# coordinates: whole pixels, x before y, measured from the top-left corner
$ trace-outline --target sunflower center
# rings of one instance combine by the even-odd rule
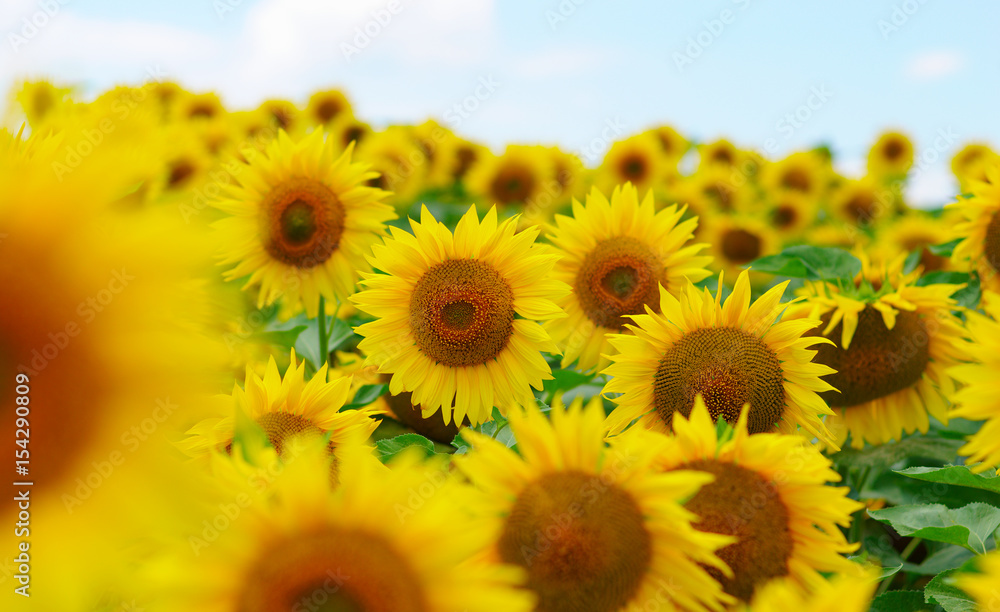
[[[763,340],[745,331],[728,327],[699,328],[686,334],[667,350],[660,362],[654,380],[654,404],[658,414],[668,427],[672,425],[673,413],[678,412],[685,416],[689,415],[697,395],[701,394],[713,420],[721,416],[731,424],[736,424],[742,407],[749,402],[748,428],[751,434],[771,431],[783,415],[785,403],[784,374],[776,354]]]
[[[811,185],[810,175],[804,170],[800,168],[792,168],[784,173],[782,179],[782,184],[785,188],[802,192],[808,192]]]
[[[648,170],[646,160],[642,157],[638,155],[629,155],[622,160],[620,167],[622,176],[627,180],[636,183],[641,183],[645,178]]]
[[[780,229],[785,229],[793,226],[798,217],[798,213],[794,207],[787,205],[783,205],[776,208],[772,214],[772,221],[775,226]]]
[[[884,145],[884,154],[887,160],[891,161],[895,161],[903,155],[904,147],[902,143],[897,140],[891,140]]]
[[[722,253],[726,259],[735,264],[744,264],[755,260],[760,256],[762,247],[760,237],[749,231],[737,228],[728,230],[723,234],[721,246]]]
[[[738,541],[717,551],[718,557],[728,564],[733,572],[733,578],[727,578],[715,568],[708,568],[708,572],[721,584],[725,592],[744,601],[750,602],[756,585],[789,573],[788,564],[794,545],[789,526],[788,510],[780,498],[776,486],[761,476],[758,472],[732,464],[709,460],[701,460],[681,466],[681,468],[709,472],[715,476],[715,481],[702,487],[699,491],[685,506],[700,518],[693,526],[700,531],[737,536]]]
[[[304,178],[292,178],[275,187],[265,198],[264,208],[269,226],[269,239],[265,248],[273,258],[288,265],[306,269],[322,264],[330,258],[339,245],[345,226],[345,212],[342,204],[330,188],[315,180]]]
[[[478,156],[475,150],[468,146],[462,146],[457,151],[455,155],[456,161],[453,177],[457,180],[463,177],[477,160]]]
[[[845,207],[845,211],[849,218],[856,222],[866,222],[870,220],[874,217],[874,197],[868,193],[858,193],[849,199]]]
[[[332,612],[426,612],[430,608],[418,576],[412,568],[386,540],[373,534],[338,528],[328,528],[321,532],[293,536],[262,553],[246,573],[237,608],[241,612],[289,612],[301,610],[320,610]]]
[[[837,325],[827,337],[837,345],[819,345],[815,360],[836,369],[837,373],[824,378],[841,393],[829,391],[820,394],[832,407],[851,407],[884,397],[913,385],[921,378],[929,361],[929,337],[925,323],[918,313],[904,311],[898,312],[893,330],[887,329],[880,312],[868,305],[858,314],[858,324],[849,348],[845,352],[840,345],[842,323]],[[829,323],[830,313],[822,317],[824,325]]]
[[[902,245],[905,250],[910,252],[919,251],[921,254],[919,263],[923,268],[925,273],[941,270],[947,265],[947,258],[931,253],[927,247],[936,243],[936,239],[929,236],[918,236],[903,241]]]
[[[195,173],[195,166],[188,160],[182,159],[176,161],[171,165],[167,182],[169,188],[174,188],[179,186],[184,183],[187,179]]]
[[[535,178],[531,169],[520,164],[508,163],[498,172],[491,184],[491,192],[496,201],[501,204],[522,203],[526,201],[533,192],[535,187]]]
[[[993,214],[992,218],[986,230],[984,245],[984,254],[988,264],[995,270],[1000,272],[1000,211]]]
[[[259,417],[256,422],[261,427],[278,454],[282,454],[286,442],[293,436],[314,434],[318,435],[323,432],[311,421],[299,415],[283,412],[268,412]]]
[[[558,472],[545,475],[527,486],[518,497],[505,522],[498,546],[501,558],[506,562],[521,566],[528,571],[527,585],[540,597],[536,610],[547,612],[577,611],[600,612],[622,609],[637,592],[649,570],[652,558],[651,538],[645,527],[642,511],[627,492],[599,477],[581,472]]]
[[[725,147],[721,147],[715,149],[711,154],[710,158],[714,161],[727,165],[733,165],[735,161],[732,151]]]
[[[643,314],[645,304],[659,311],[659,284],[666,281],[662,262],[648,245],[632,237],[618,236],[603,241],[593,248],[585,258],[575,279],[575,290],[584,313],[596,325],[612,329],[620,329],[627,321],[626,315]]]
[[[318,104],[315,112],[317,117],[321,123],[327,123],[341,112],[340,104],[338,102],[332,99],[325,99]]]
[[[410,322],[418,348],[427,356],[446,366],[457,367],[483,364],[497,357],[506,346],[512,333],[515,313],[513,305],[514,297],[507,281],[490,265],[475,259],[455,259],[442,262],[429,269],[418,281],[413,291],[410,304]]]

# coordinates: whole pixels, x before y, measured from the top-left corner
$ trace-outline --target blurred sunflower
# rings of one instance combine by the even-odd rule
[[[960,197],[956,203],[951,204],[946,208],[954,208],[964,217],[963,221],[954,226],[954,235],[963,239],[955,248],[952,256],[955,262],[965,268],[977,271],[984,288],[1000,292],[1000,160],[986,170],[988,181],[970,181],[971,197]]]
[[[611,145],[595,175],[596,186],[606,193],[612,191],[616,186],[629,182],[642,192],[661,189],[667,168],[662,146],[658,137],[647,132],[615,142]]]
[[[353,143],[358,146],[372,136],[374,132],[370,125],[357,119],[351,114],[344,113],[335,118],[328,126],[329,138],[332,139],[337,150],[345,150]]]
[[[392,126],[381,132],[374,133],[358,146],[356,160],[368,164],[379,175],[370,179],[367,184],[389,193],[387,202],[405,210],[424,188],[426,175],[429,170],[430,161],[418,144],[410,129],[399,126]]]
[[[605,448],[601,399],[597,396],[585,409],[579,397],[568,409],[556,400],[547,419],[533,403],[526,410],[512,409],[509,424],[519,443],[517,452],[486,436],[471,431],[464,434],[474,447],[468,454],[454,457],[455,464],[482,492],[481,498],[470,504],[492,536],[483,560],[519,565],[528,573],[527,587],[538,596],[537,611],[613,612],[653,603],[690,610],[721,610],[721,604],[729,602],[704,567],[724,576],[729,573],[712,553],[733,539],[698,532],[688,523],[694,517],[679,504],[713,479],[687,471],[660,473],[650,469],[666,444],[666,437],[644,431],[632,431],[611,441]]]
[[[542,147],[518,145],[509,145],[502,156],[479,157],[469,170],[464,181],[468,191],[491,205],[495,204],[500,206],[529,205],[537,200],[546,190],[548,181],[553,181],[552,158]]]
[[[769,194],[769,199],[765,207],[767,217],[783,243],[800,240],[807,229],[815,223],[819,212],[818,200],[806,197],[794,192],[785,192],[776,194]]]
[[[392,227],[392,237],[373,247],[372,265],[386,273],[366,275],[362,283],[365,289],[351,298],[358,308],[377,319],[355,329],[363,338],[358,347],[368,355],[366,363],[378,366],[379,373],[391,373],[390,393],[412,392],[412,402],[422,406],[426,415],[440,408],[446,424],[453,419],[460,423],[467,415],[473,426],[490,419],[492,407],[532,401],[532,387],[542,389],[542,380],[551,376],[549,367],[541,353],[559,351],[544,329],[535,322],[565,315],[553,301],[568,292],[568,286],[548,277],[558,256],[533,244],[539,230],[533,227],[515,234],[516,217],[498,224],[496,208],[491,208],[480,223],[473,205],[457,224],[454,234],[423,208],[420,222],[410,220],[413,234]]]
[[[833,575],[829,580],[815,583],[813,589],[803,589],[793,580],[786,578],[775,579],[759,587],[756,591],[750,606],[746,608],[746,612],[869,612],[874,592],[879,583],[879,573],[871,569],[865,570],[859,565],[856,572]]]
[[[690,143],[685,137],[672,127],[663,125],[648,131],[656,137],[660,144],[664,159],[669,167],[675,168],[683,156],[686,154],[690,147]]]
[[[703,237],[710,246],[710,252],[713,258],[712,268],[726,272],[730,277],[739,275],[743,268],[758,258],[777,253],[781,246],[779,235],[766,221],[749,215],[733,216],[724,216],[720,215],[715,217]]]
[[[72,92],[72,88],[66,87],[59,87],[47,80],[40,80],[36,81],[25,81],[14,93],[14,100],[21,108],[28,123],[33,130],[39,130],[53,114],[58,114],[61,108],[70,103],[68,97]]]
[[[993,611],[1000,600],[1000,591],[997,586],[1000,582],[1000,552],[993,552],[978,557],[976,564],[977,573],[960,573],[953,576],[956,586],[970,595],[976,602],[978,610],[987,611]]]
[[[353,116],[352,106],[343,92],[336,89],[318,91],[312,94],[309,99],[304,113],[307,121],[314,125],[328,126],[340,118]]]
[[[987,181],[986,168],[1000,163],[1000,156],[986,144],[972,143],[967,145],[954,156],[951,161],[951,169],[963,190],[968,188],[971,181]]]
[[[218,415],[203,420],[187,431],[188,437],[178,444],[190,456],[204,459],[216,452],[230,452],[237,427],[238,414],[245,415],[259,426],[278,455],[283,457],[293,438],[329,436],[328,448],[334,459],[332,477],[336,482],[338,466],[345,448],[363,445],[378,425],[371,407],[359,410],[341,410],[349,398],[352,387],[351,377],[343,377],[327,382],[327,364],[323,365],[309,381],[305,382],[305,361],[297,362],[292,348],[289,368],[282,378],[273,356],[269,360],[262,379],[248,367],[243,389],[234,384],[232,394],[218,399]]]
[[[711,165],[700,169],[687,180],[698,193],[717,210],[725,213],[746,212],[751,201],[749,184],[739,175],[738,171],[718,165]]]
[[[873,247],[873,258],[892,259],[900,253],[920,252],[919,264],[924,273],[951,269],[952,265],[947,257],[934,254],[927,248],[947,241],[948,237],[943,228],[952,228],[956,223],[957,210],[951,209],[940,217],[936,218],[919,211],[912,211],[891,221],[879,230],[876,236],[876,243]]]
[[[443,459],[420,460],[417,453],[403,453],[387,468],[371,457],[354,451],[346,457],[340,484],[332,492],[326,478],[330,465],[323,448],[298,442],[290,460],[279,463],[273,452],[263,451],[248,464],[239,452],[230,457],[216,455],[213,470],[216,491],[207,491],[194,502],[204,504],[208,523],[227,503],[240,514],[212,540],[206,540],[203,527],[178,521],[168,526],[175,534],[147,564],[146,578],[159,610],[197,610],[205,612],[331,610],[413,612],[482,612],[531,610],[531,595],[515,588],[523,576],[516,568],[467,563],[468,558],[488,542],[489,532],[454,509],[466,507],[466,490],[451,476]]]
[[[240,185],[227,187],[224,198],[213,200],[211,205],[231,215],[215,223],[224,244],[222,265],[237,264],[225,273],[227,281],[249,275],[245,288],[259,285],[258,307],[273,303],[281,296],[294,309],[305,308],[308,317],[316,317],[320,298],[343,300],[352,293],[360,271],[369,270],[364,253],[384,231],[386,221],[395,218],[391,208],[381,202],[387,194],[378,189],[366,186],[364,182],[375,177],[365,165],[351,162],[352,148],[338,155],[332,138],[323,139],[322,132],[317,130],[299,142],[294,142],[283,132],[268,146],[266,154],[254,159],[238,178]]]
[[[895,213],[897,202],[896,194],[891,190],[880,185],[869,176],[859,180],[851,180],[845,181],[831,194],[830,203],[830,211],[833,217],[859,230],[875,226]]]
[[[815,363],[828,365],[837,372],[824,378],[837,390],[821,393],[837,415],[826,420],[840,446],[851,433],[853,447],[861,448],[865,441],[876,445],[899,439],[903,433],[928,432],[930,414],[946,425],[948,418],[947,398],[955,391],[954,380],[945,372],[962,357],[956,341],[964,336],[961,324],[950,312],[957,307],[950,297],[961,285],[941,284],[915,286],[916,274],[903,275],[904,253],[894,260],[876,268],[864,257],[864,267],[854,286],[843,288],[829,282],[807,282],[801,293],[806,299],[788,312],[789,319],[804,315],[811,321],[821,318],[822,326],[814,332],[831,341],[818,347]]]
[[[297,135],[304,130],[304,123],[300,121],[301,112],[292,101],[276,99],[268,99],[261,103],[256,112],[277,129],[282,130],[290,134]]]
[[[181,122],[194,122],[208,120],[221,117],[227,112],[219,97],[214,93],[195,94],[181,89],[172,101],[171,108],[174,120]]]
[[[643,313],[646,306],[659,313],[659,293],[661,285],[676,295],[688,280],[698,282],[711,274],[703,267],[710,262],[710,257],[697,255],[707,244],[689,244],[698,219],[681,220],[685,210],[673,205],[656,213],[651,191],[640,203],[637,189],[628,183],[614,189],[610,201],[594,187],[583,205],[574,200],[572,216],[558,215],[550,239],[562,257],[553,269],[553,277],[573,287],[573,292],[557,303],[567,312],[569,317],[547,321],[544,326],[563,353],[562,368],[574,363],[582,370],[603,369],[609,362],[606,356],[613,348],[606,338],[607,334],[622,332],[628,316]]]
[[[870,150],[868,160],[868,173],[879,180],[891,179],[896,180],[903,178],[913,165],[914,159],[914,148],[912,143],[906,135],[900,132],[892,131],[882,134]]]
[[[773,193],[791,192],[799,195],[808,200],[815,200],[820,198],[825,192],[829,183],[832,171],[829,166],[829,160],[823,157],[813,150],[794,153],[779,161],[765,166],[762,173],[762,182],[767,189]]]
[[[720,550],[717,555],[733,570],[730,577],[715,569],[709,570],[727,593],[745,602],[751,600],[757,588],[773,578],[787,576],[801,588],[814,589],[825,580],[819,572],[851,572],[857,566],[842,555],[859,547],[847,542],[840,528],[849,526],[852,513],[861,508],[861,504],[846,497],[849,489],[827,486],[842,479],[824,456],[801,437],[776,433],[753,435],[746,425],[754,407],[741,411],[731,440],[719,442],[714,417],[698,395],[688,418],[681,416],[673,421],[674,434],[660,452],[654,465],[664,470],[702,471],[714,475],[714,481],[702,487],[684,506],[700,518],[693,527],[706,532],[737,536],[738,541]]]
[[[741,158],[741,153],[733,143],[725,139],[721,139],[716,141],[698,146],[699,156],[699,169],[709,166],[721,166],[725,168],[734,168],[738,166]]]
[[[483,161],[489,159],[491,155],[488,148],[453,135],[448,141],[448,146],[445,156],[449,161],[448,165],[452,183],[459,183],[464,181],[470,170]]]
[[[951,397],[954,407],[950,416],[985,422],[979,430],[969,438],[968,444],[959,450],[960,454],[968,456],[967,463],[982,462],[972,468],[974,472],[981,472],[990,467],[1000,465],[1000,412],[997,401],[1000,389],[1000,354],[997,350],[1000,340],[1000,295],[991,291],[985,291],[980,305],[986,315],[973,311],[966,312],[966,325],[969,342],[961,342],[957,348],[966,360],[971,362],[949,368],[948,374],[964,385]]]
[[[818,377],[832,373],[829,367],[810,361],[817,353],[813,346],[829,341],[803,334],[821,323],[818,319],[776,321],[788,304],[779,304],[788,281],[772,288],[751,305],[748,272],[741,272],[731,295],[721,304],[721,290],[713,297],[706,288],[702,294],[690,283],[679,299],[660,288],[660,312],[631,316],[636,325],[627,326],[635,335],[612,335],[609,340],[619,353],[610,357],[614,363],[603,372],[612,377],[604,391],[624,394],[614,400],[618,405],[606,420],[611,433],[618,433],[639,417],[643,427],[670,432],[675,414],[689,415],[697,395],[702,394],[714,420],[720,416],[735,425],[743,406],[748,403],[750,433],[778,431],[794,434],[800,426],[823,441],[831,438],[818,415],[832,413],[817,393],[831,390],[831,386]]]

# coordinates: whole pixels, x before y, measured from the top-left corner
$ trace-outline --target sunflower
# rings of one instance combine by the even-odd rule
[[[895,213],[898,203],[898,194],[892,190],[881,185],[871,177],[866,177],[862,179],[845,181],[830,195],[830,211],[833,217],[859,230],[874,226]]]
[[[829,160],[824,158],[815,151],[805,151],[792,154],[782,160],[765,166],[762,173],[762,183],[771,193],[784,193],[789,192],[797,194],[807,199],[818,199],[824,194],[829,183],[832,171],[829,166]]]
[[[947,372],[964,385],[950,398],[955,405],[950,416],[976,420],[985,420],[984,424],[969,440],[968,444],[960,450],[960,454],[968,456],[967,463],[982,462],[972,468],[976,473],[1000,464],[1000,411],[996,400],[998,396],[996,387],[1000,387],[1000,355],[996,348],[1000,339],[1000,295],[987,290],[983,295],[981,306],[987,316],[974,311],[966,312],[967,333],[972,342],[960,343],[959,350],[970,363],[954,366]]]
[[[750,185],[737,170],[719,165],[710,165],[700,169],[688,179],[692,184],[692,188],[700,193],[702,197],[716,209],[725,213],[746,212],[749,204],[752,200],[751,195]]]
[[[58,113],[59,109],[69,103],[68,97],[72,92],[71,88],[57,86],[46,80],[24,82],[14,95],[14,99],[20,106],[32,129],[37,130],[54,114]]]
[[[548,150],[552,160],[553,177],[554,183],[552,191],[553,204],[560,205],[568,203],[572,198],[581,197],[586,193],[587,180],[588,176],[582,160],[576,155],[562,150],[557,147],[550,147]]]
[[[406,210],[423,189],[431,161],[424,152],[410,129],[399,126],[392,126],[383,131],[370,135],[357,149],[357,161],[369,164],[379,175],[369,180],[368,185],[390,192],[388,202],[402,210]]]
[[[1000,552],[993,552],[979,557],[976,566],[978,573],[960,573],[955,576],[955,585],[973,597],[978,605],[977,609],[985,611],[995,610],[1000,601],[1000,590],[997,585],[1000,584]]]
[[[377,319],[355,329],[363,338],[358,347],[368,355],[366,363],[378,366],[379,373],[391,373],[390,393],[412,392],[412,402],[422,406],[426,416],[440,408],[446,425],[452,418],[459,423],[467,416],[473,425],[489,420],[493,406],[532,401],[531,388],[542,389],[542,380],[552,375],[540,351],[557,352],[556,346],[537,322],[565,315],[554,302],[570,288],[548,276],[558,256],[533,244],[539,230],[531,227],[515,235],[516,217],[498,224],[496,208],[491,208],[480,223],[473,205],[457,224],[454,235],[423,207],[420,222],[410,220],[413,235],[393,227],[391,238],[373,248],[372,264],[386,274],[365,275],[364,290],[351,298],[357,307]]]
[[[721,609],[721,604],[729,602],[704,567],[708,566],[721,575],[729,574],[713,553],[733,539],[695,531],[690,524],[693,516],[680,505],[713,478],[685,471],[664,473],[649,469],[667,443],[666,437],[646,431],[633,431],[618,437],[605,447],[601,399],[597,397],[584,408],[580,397],[568,408],[555,401],[548,420],[533,403],[526,410],[512,409],[509,424],[518,441],[518,453],[475,431],[464,433],[475,449],[454,459],[455,464],[483,493],[473,508],[492,535],[483,560],[520,565],[528,574],[527,585],[538,597],[537,611],[610,612],[652,605],[690,610]]]
[[[869,612],[874,591],[879,583],[879,573],[871,569],[865,570],[859,564],[857,572],[838,574],[825,581],[817,582],[811,590],[803,589],[793,580],[786,578],[775,579],[758,588],[747,612],[787,612],[793,610],[797,612]]]
[[[655,213],[652,191],[640,203],[637,189],[628,183],[614,190],[609,201],[595,186],[583,205],[574,200],[572,216],[558,215],[550,239],[562,256],[554,268],[553,277],[573,287],[573,292],[558,303],[569,317],[547,321],[545,327],[563,352],[562,367],[567,367],[575,361],[581,370],[602,369],[609,363],[605,355],[613,350],[606,338],[607,334],[623,332],[628,315],[641,314],[646,305],[659,312],[659,289],[661,285],[674,294],[678,293],[687,279],[698,282],[711,274],[704,268],[711,258],[697,255],[707,244],[689,244],[698,219],[681,220],[686,209],[673,205]]]
[[[595,178],[596,186],[606,193],[611,191],[616,186],[629,182],[642,192],[661,189],[668,168],[662,146],[658,137],[647,132],[613,143],[610,147],[597,171]]]
[[[174,119],[183,122],[194,122],[208,120],[221,117],[226,114],[226,110],[218,96],[214,93],[195,94],[182,90],[173,102],[172,107]]]
[[[826,421],[841,445],[850,433],[853,447],[862,448],[866,440],[875,445],[899,439],[903,433],[928,432],[929,414],[946,424],[948,419],[947,399],[954,391],[954,382],[946,372],[962,355],[955,342],[963,336],[961,324],[950,312],[957,307],[950,297],[962,285],[938,284],[915,286],[917,273],[903,275],[904,253],[894,260],[875,267],[864,257],[864,268],[853,285],[845,288],[830,282],[807,282],[800,294],[806,299],[788,312],[790,320],[800,316],[822,320],[822,326],[814,332],[831,341],[820,346],[814,361],[832,367],[837,372],[825,378],[836,390],[821,394],[837,414]]]
[[[986,144],[972,143],[967,145],[954,156],[951,161],[951,168],[953,173],[958,180],[963,190],[967,188],[972,180],[987,181],[986,168],[996,164],[1000,161],[1000,156]]]
[[[713,268],[724,271],[731,276],[737,276],[743,268],[758,258],[777,253],[781,246],[779,235],[765,220],[748,215],[734,216],[725,216],[719,215],[714,218],[710,227],[706,230],[704,238],[710,245],[710,252],[713,258]]]
[[[672,127],[664,125],[648,131],[656,137],[660,144],[663,156],[669,165],[675,168],[683,156],[686,154],[690,147],[690,143],[685,137]]]
[[[965,218],[954,227],[954,235],[963,239],[955,248],[952,256],[957,264],[977,271],[984,288],[1000,292],[1000,159],[986,170],[988,181],[970,181],[971,197],[962,197],[945,208],[954,208]]]
[[[503,206],[529,206],[545,193],[547,182],[553,180],[552,157],[541,147],[514,145],[509,145],[503,155],[482,158],[469,169],[464,182],[468,191],[491,204]]]
[[[263,101],[256,111],[259,114],[276,129],[281,130],[291,134],[297,134],[304,128],[304,124],[299,119],[301,113],[294,103],[287,100],[273,99]]]
[[[881,180],[890,179],[895,180],[903,178],[913,165],[914,159],[914,148],[912,143],[906,135],[900,132],[891,131],[882,134],[870,150],[868,160],[868,170],[869,174]]]
[[[159,555],[146,563],[146,584],[163,610],[198,610],[206,612],[252,611],[351,610],[406,612],[491,612],[495,610],[528,611],[532,602],[530,594],[514,588],[524,575],[515,567],[472,564],[466,561],[488,542],[489,533],[457,508],[465,508],[468,490],[451,476],[444,458],[423,462],[413,453],[403,453],[386,468],[370,456],[357,451],[347,454],[340,484],[332,492],[325,476],[330,466],[322,446],[299,441],[290,459],[279,463],[273,452],[259,452],[246,463],[241,452],[229,457],[215,455],[214,480],[194,490],[203,491],[196,501],[208,509],[202,522],[176,520],[172,539],[157,547]],[[231,508],[237,515],[208,540],[204,525],[219,524],[220,508]]]
[[[368,139],[374,132],[370,125],[357,119],[351,114],[346,114],[342,113],[329,124],[328,131],[336,149],[341,150],[347,149],[352,143],[356,146]]]
[[[702,294],[690,283],[679,299],[660,288],[660,314],[647,308],[647,314],[631,316],[636,325],[626,326],[636,335],[611,335],[610,342],[619,352],[610,358],[615,362],[603,372],[612,377],[604,391],[624,394],[614,400],[618,405],[606,421],[612,433],[620,432],[638,417],[642,426],[661,431],[670,431],[675,413],[690,414],[696,396],[702,393],[714,419],[721,416],[734,425],[744,404],[749,404],[750,433],[780,431],[793,434],[800,425],[822,441],[831,438],[817,415],[831,412],[817,393],[833,389],[819,377],[833,372],[832,368],[811,362],[817,352],[809,347],[829,341],[803,334],[821,323],[817,319],[775,322],[788,305],[779,303],[788,281],[773,287],[751,305],[748,272],[741,272],[731,295],[720,305],[721,289],[714,298],[706,288]]]
[[[739,164],[742,154],[740,150],[731,142],[725,139],[721,139],[716,141],[698,146],[699,154],[699,169],[710,166],[720,166],[727,169],[736,168]]]
[[[328,126],[342,117],[349,117],[353,115],[351,104],[341,90],[332,89],[319,91],[312,94],[308,101],[305,111],[306,120],[313,125]]]
[[[332,138],[324,140],[321,132],[317,131],[296,144],[283,131],[268,147],[265,155],[255,159],[238,177],[240,185],[227,190],[225,199],[213,200],[212,205],[231,215],[215,223],[225,244],[222,265],[237,264],[224,275],[230,280],[250,275],[244,288],[260,285],[258,307],[273,303],[281,296],[297,309],[303,304],[309,317],[317,317],[319,297],[342,300],[353,292],[359,271],[370,269],[363,254],[384,230],[386,221],[395,217],[391,208],[382,203],[386,193],[363,184],[374,176],[363,163],[351,163],[352,148],[337,156]]]
[[[178,444],[186,453],[196,458],[204,458],[217,451],[230,451],[236,431],[237,414],[244,414],[259,426],[276,452],[281,456],[293,437],[329,435],[329,449],[339,460],[342,448],[364,444],[379,422],[370,417],[375,413],[370,407],[359,410],[341,410],[347,401],[352,390],[352,378],[343,376],[327,383],[327,364],[323,364],[309,382],[305,382],[305,361],[297,362],[292,348],[289,368],[282,378],[273,356],[269,360],[262,378],[248,367],[244,387],[234,386],[231,396],[219,398],[220,416],[206,418],[187,431],[188,437]]]
[[[787,576],[802,588],[814,588],[825,580],[818,572],[851,572],[856,566],[840,554],[855,550],[858,546],[847,543],[839,527],[849,526],[852,513],[861,508],[861,504],[846,497],[849,489],[829,487],[827,483],[840,481],[840,475],[831,468],[830,461],[801,437],[776,433],[753,435],[747,424],[752,417],[753,407],[741,411],[731,440],[718,442],[714,419],[698,395],[688,418],[680,416],[673,421],[674,435],[660,452],[654,465],[663,470],[696,470],[712,474],[715,478],[684,505],[701,519],[694,523],[695,529],[739,537],[738,541],[720,550],[718,554],[732,570],[732,577],[710,570],[721,583],[725,592],[745,602],[750,601],[756,588],[772,578]]]
[[[937,218],[920,211],[912,211],[891,221],[879,230],[876,237],[875,254],[886,259],[892,259],[900,253],[920,252],[919,264],[924,273],[952,269],[952,264],[947,257],[934,254],[927,248],[946,241],[948,236],[941,229],[955,226],[955,211],[951,209]]]
[[[449,141],[446,156],[449,160],[449,170],[451,178],[451,183],[461,183],[475,166],[491,158],[489,149],[476,143],[454,136]]]
[[[795,192],[787,192],[771,194],[765,206],[766,214],[770,221],[772,227],[776,230],[783,242],[798,241],[807,229],[815,223],[819,211],[817,199],[805,197]]]

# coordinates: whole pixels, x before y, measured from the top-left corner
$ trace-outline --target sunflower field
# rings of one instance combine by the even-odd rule
[[[7,112],[21,128],[0,131],[0,430],[7,464],[0,557],[3,610],[316,612],[907,611],[1000,610],[1000,174],[1000,154],[970,141],[950,161],[960,191],[939,210],[913,208],[905,196],[916,148],[903,132],[875,133],[862,178],[838,174],[829,148],[818,146],[775,159],[724,140],[700,143],[665,125],[621,137],[596,166],[561,148],[515,143],[498,152],[433,121],[374,129],[341,90],[321,90],[304,100],[268,100],[252,111],[227,108],[215,94],[193,92],[167,81],[111,89],[90,100],[48,81],[27,81]]]

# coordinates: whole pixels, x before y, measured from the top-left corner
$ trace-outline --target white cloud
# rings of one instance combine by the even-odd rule
[[[935,50],[921,53],[911,58],[907,63],[905,69],[906,76],[912,80],[923,81],[936,80],[958,72],[964,67],[965,59],[961,53],[951,50]]]

